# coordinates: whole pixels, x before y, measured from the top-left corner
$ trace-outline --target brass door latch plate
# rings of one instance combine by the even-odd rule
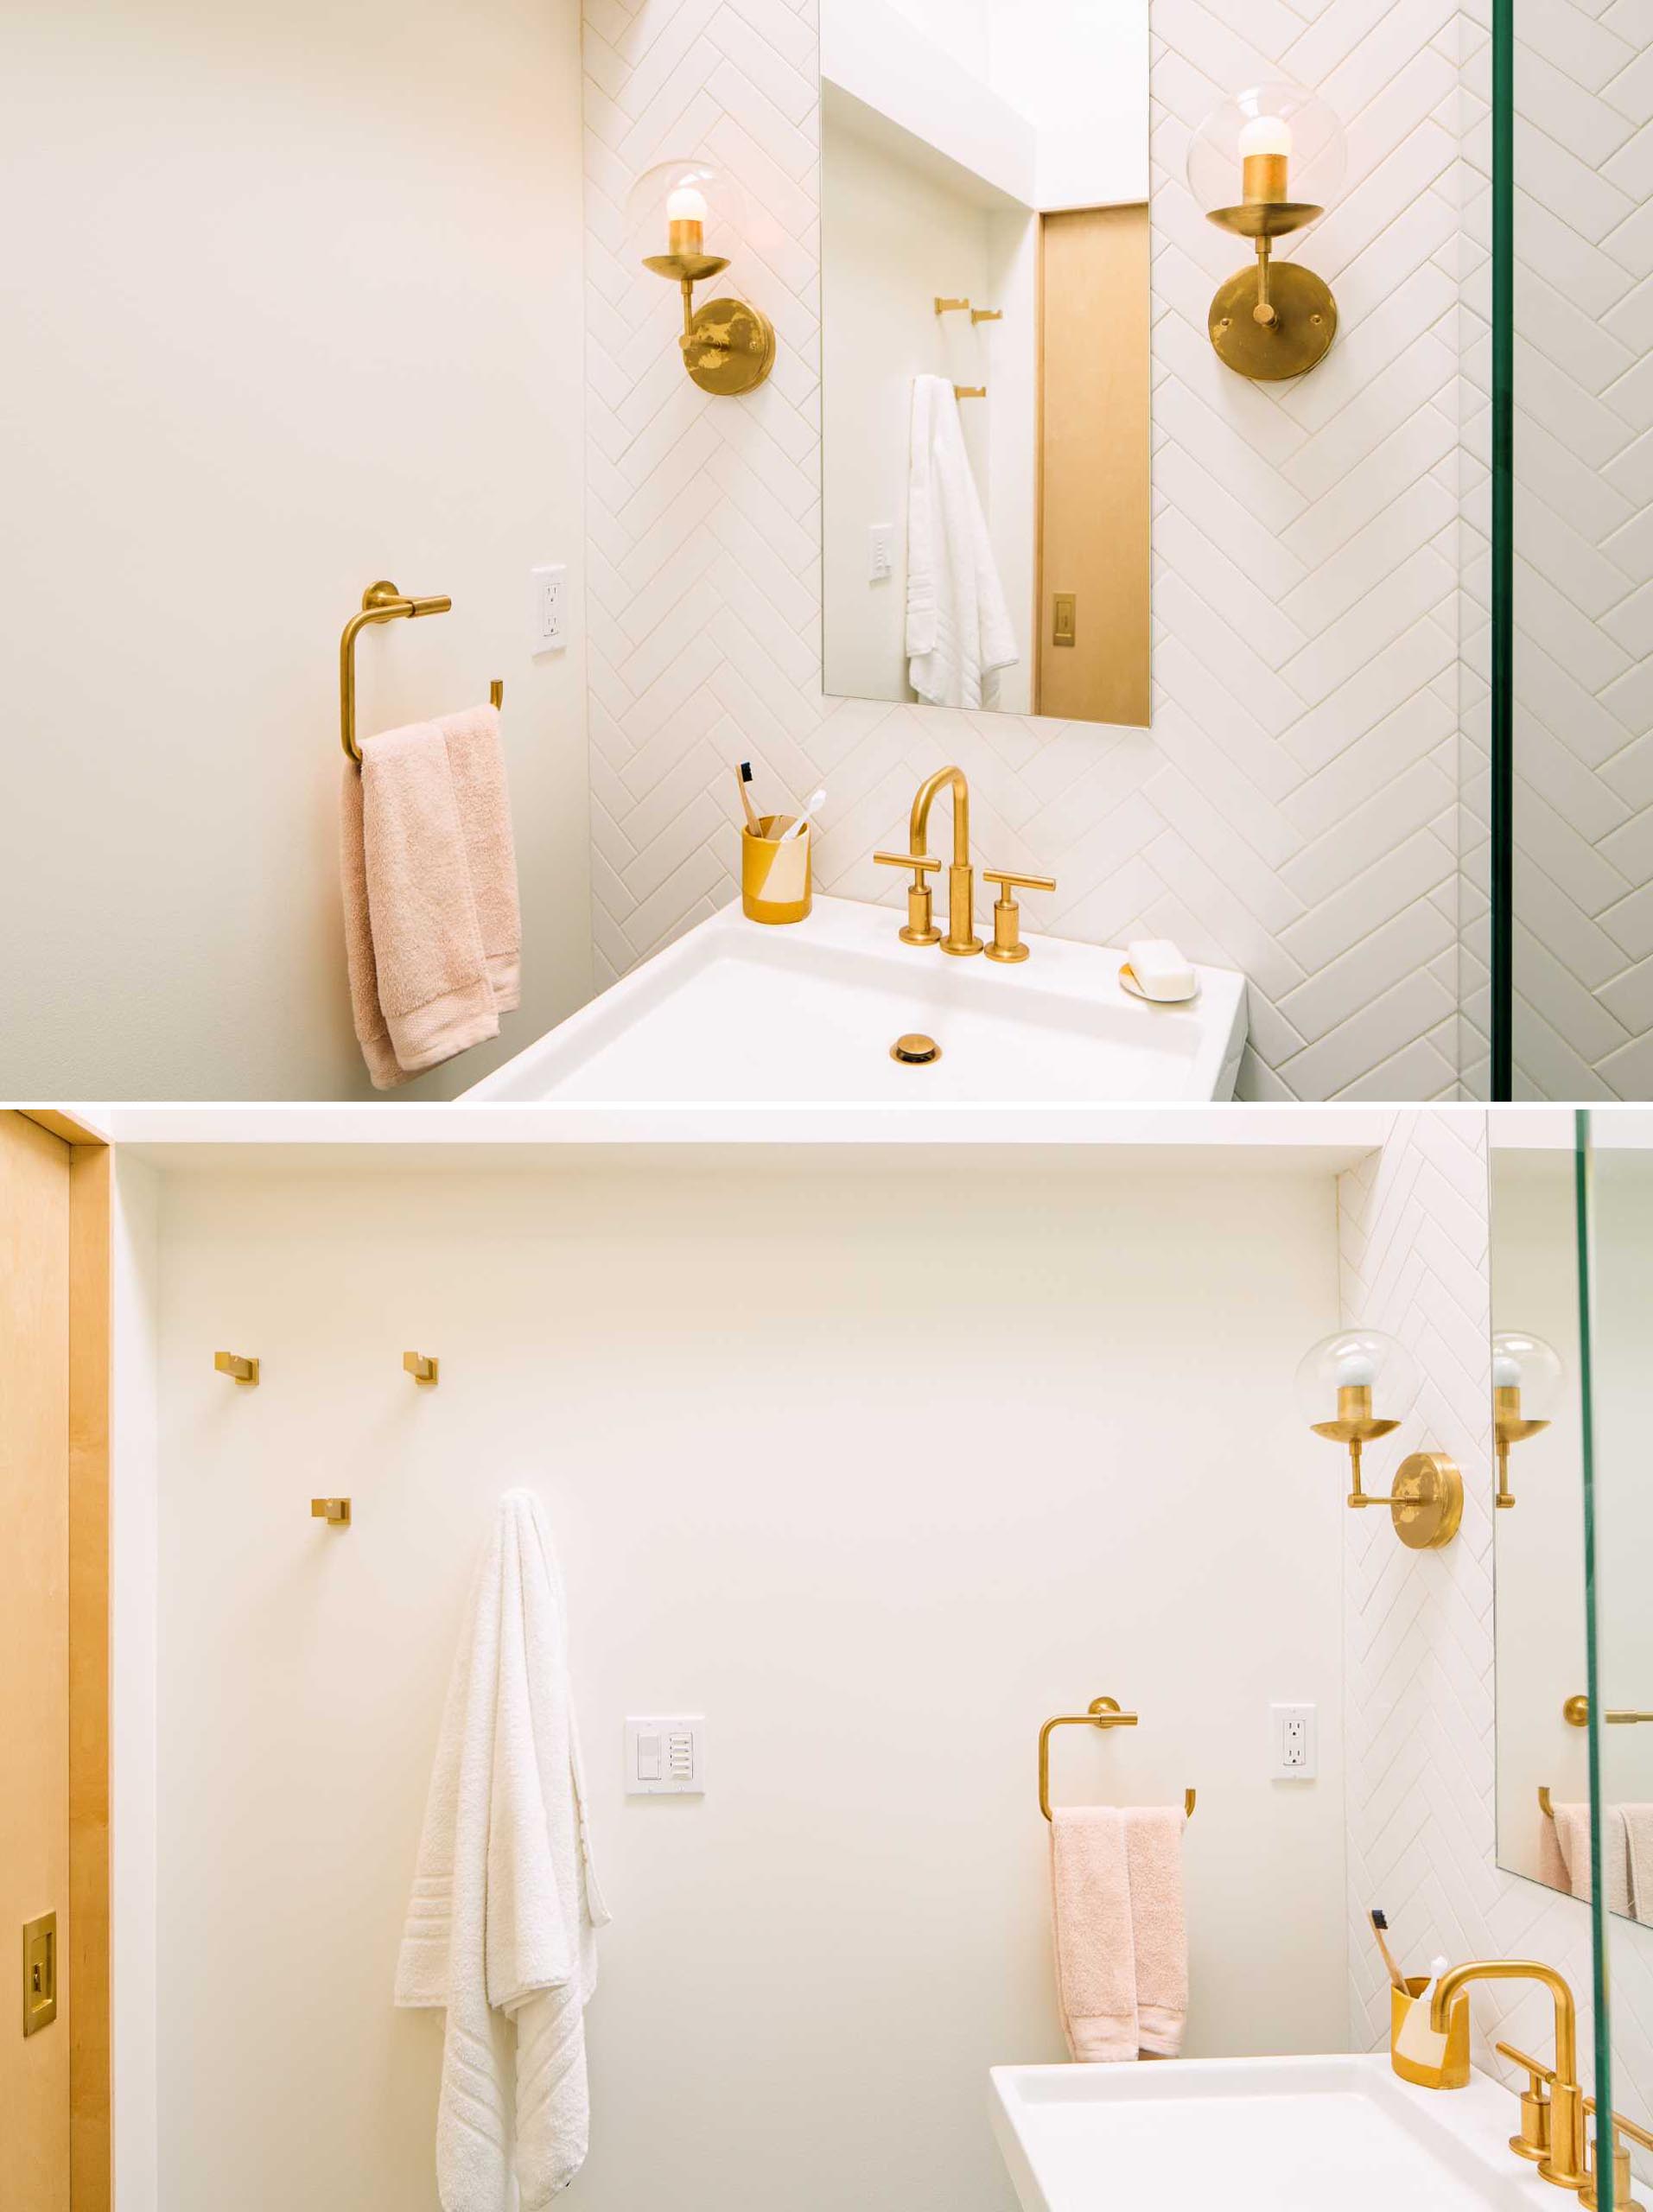
[[[25,1924],[22,1930],[23,1975],[23,2035],[28,2037],[50,2024],[56,2018],[58,1973],[56,1914],[53,1911]]]
[[[1071,594],[1056,594],[1053,598],[1052,646],[1072,647],[1076,645],[1077,613],[1077,595]]]

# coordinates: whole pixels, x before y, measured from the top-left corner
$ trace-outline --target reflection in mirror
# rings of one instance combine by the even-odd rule
[[[1596,1637],[1603,1726],[1600,1732],[1604,1887],[1611,1909],[1646,1925],[1653,1925],[1653,1597],[1650,1597],[1650,1562],[1653,1562],[1653,1488],[1648,1467],[1653,1420],[1653,1113],[1628,1108],[1590,1115],[1593,1154],[1592,1359],[1596,1527]]]
[[[1574,1126],[1568,1109],[1531,1109],[1513,1118],[1492,1116],[1491,1190],[1493,1424],[1499,1478],[1495,1521],[1497,1852],[1499,1866],[1569,1894],[1589,1894],[1588,1744],[1576,1704],[1587,1684]]]
[[[1141,726],[1149,720],[1149,341],[1147,0],[822,0],[823,152],[823,666],[828,693]]]

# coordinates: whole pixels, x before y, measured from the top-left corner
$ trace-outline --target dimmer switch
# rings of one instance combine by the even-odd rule
[[[630,1717],[625,1723],[625,1770],[626,1795],[704,1794],[705,1731],[704,1715],[667,1717]]]

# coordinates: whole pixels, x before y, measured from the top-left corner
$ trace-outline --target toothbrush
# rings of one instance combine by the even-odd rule
[[[760,834],[760,818],[753,805],[749,791],[752,778],[752,766],[749,760],[739,764],[737,773],[737,786],[744,811],[747,828],[755,835]]]
[[[1369,1916],[1392,1986],[1403,1994],[1410,1994],[1394,1958],[1386,1938],[1388,1925],[1386,1915],[1381,1909],[1373,1908]]]
[[[800,835],[814,814],[824,802],[826,796],[825,787],[821,787],[811,795],[804,809],[794,820],[783,834],[779,842],[789,842]]]

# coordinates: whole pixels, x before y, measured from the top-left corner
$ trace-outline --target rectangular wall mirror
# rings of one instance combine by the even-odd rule
[[[1149,721],[1150,382],[1147,0],[822,0],[823,143],[823,671],[829,694],[1135,725]]]
[[[1595,1630],[1601,1713],[1600,1751],[1605,1893],[1611,1910],[1653,1927],[1653,1606],[1647,1586],[1653,1554],[1653,1487],[1648,1466],[1653,1416],[1653,1112],[1631,1108],[1592,1114],[1593,1196],[1591,1230],[1595,1522]],[[1643,1953],[1637,1997],[1644,2007],[1650,1959]]]
[[[1502,1503],[1494,1509],[1496,1643],[1497,1853],[1499,1866],[1568,1894],[1588,1895],[1589,1774],[1585,1700],[1587,1681],[1578,1251],[1574,1114],[1562,1108],[1535,1108],[1491,1127],[1491,1255],[1494,1435]]]

